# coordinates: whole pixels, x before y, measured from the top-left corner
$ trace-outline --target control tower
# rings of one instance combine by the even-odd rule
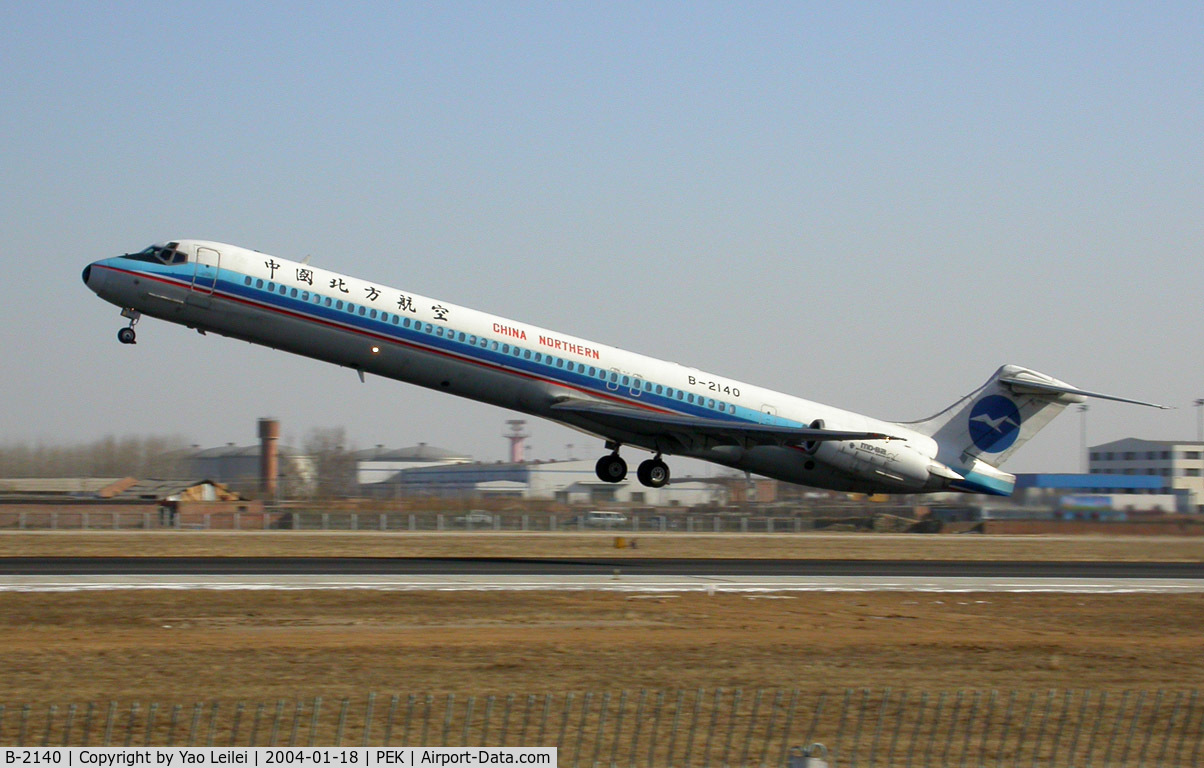
[[[508,420],[507,423],[511,431],[502,435],[510,441],[510,463],[522,463],[524,460],[524,442],[530,435],[524,431],[526,420]]]

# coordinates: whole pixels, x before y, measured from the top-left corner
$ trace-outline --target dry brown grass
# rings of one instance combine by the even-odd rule
[[[417,557],[623,557],[992,560],[1085,561],[1159,561],[1204,562],[1204,537],[919,535],[915,534],[682,534],[568,533],[444,532],[440,533],[163,531],[157,532],[27,532],[0,532],[0,556],[86,556]],[[638,542],[635,549],[616,549],[613,544],[617,535]]]
[[[614,593],[418,593],[355,591],[241,592],[142,591],[73,593],[0,593],[0,700],[9,702],[107,699],[185,701],[213,698],[267,701],[300,696],[355,697],[370,691],[530,692],[632,688],[792,687],[815,691],[850,687],[1047,689],[1192,687],[1204,685],[1204,594],[814,593],[769,596],[684,594],[645,597]],[[639,550],[614,550],[610,535],[240,534],[182,532],[145,534],[7,534],[0,536],[0,554],[8,555],[517,556],[682,556],[977,559],[1201,560],[1199,541],[850,535],[704,536],[639,536]]]
[[[648,687],[796,687],[814,691],[848,687],[1045,689],[1074,687],[1143,688],[1198,686],[1204,683],[1204,594],[1144,595],[810,593],[766,597],[697,593],[643,597],[612,593],[210,592],[0,593],[0,688],[6,701],[74,701],[105,698],[172,701],[360,696],[369,691],[531,692]]]

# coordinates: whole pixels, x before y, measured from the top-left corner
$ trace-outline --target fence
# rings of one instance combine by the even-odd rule
[[[518,695],[404,694],[328,701],[318,698],[256,703],[215,701],[173,705],[122,703],[0,707],[0,744],[15,746],[557,746],[561,767],[631,766],[764,767],[786,765],[791,746],[820,743],[828,747],[830,764],[841,768],[958,766],[1047,768],[1130,766],[1171,767],[1200,765],[1203,709],[1198,690],[1114,691],[896,691],[888,688],[819,693],[796,690],[650,690]]]
[[[594,531],[618,533],[647,532],[710,533],[790,533],[813,530],[837,519],[854,526],[871,527],[882,516],[846,514],[822,518],[790,516],[750,516],[725,514],[695,515],[630,515],[626,521],[607,524],[590,523],[582,516],[567,514],[495,514],[486,521],[474,519],[462,513],[423,512],[361,513],[306,511],[232,512],[170,514],[166,512],[128,511],[34,511],[6,512],[0,509],[0,529],[99,530],[153,530],[176,529],[220,530],[395,531]]]

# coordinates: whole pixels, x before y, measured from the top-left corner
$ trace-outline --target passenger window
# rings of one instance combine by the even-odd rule
[[[261,279],[257,279],[256,282],[256,288],[261,289],[264,287],[264,281]]]
[[[391,320],[392,324],[396,326],[399,325],[399,316],[395,315],[392,315]]]
[[[343,309],[344,302],[341,300],[337,300],[335,303],[335,308],[339,310]]]
[[[249,276],[247,276],[244,281],[245,286],[250,286],[252,283],[252,278]]]
[[[563,360],[557,357],[556,362],[556,367],[561,368],[563,368]]]
[[[470,335],[468,343],[471,345],[475,346],[477,343],[477,337],[474,335]]]
[[[730,404],[728,406],[728,412],[731,414],[735,414],[736,410],[734,405]]]
[[[310,299],[310,295],[308,291],[303,291],[301,295],[302,300],[308,302]]]
[[[493,341],[491,345],[491,349],[494,351],[498,351],[498,342],[494,341]],[[517,347],[515,350],[515,354],[517,354]]]
[[[708,407],[713,409],[715,406],[715,401],[712,399],[708,399],[707,404]]]
[[[458,334],[458,338],[457,340],[462,343],[466,341],[466,335],[462,332]]]
[[[676,398],[680,401],[684,399],[684,395],[683,391],[679,390],[676,393]]]
[[[523,350],[523,355],[524,359],[531,359],[531,354],[530,350]]]
[[[628,386],[630,382],[630,377],[625,375],[624,375],[621,382],[623,386]]]
[[[359,306],[358,309],[358,313],[361,317],[366,315],[366,310],[364,306]]]
[[[694,402],[694,395],[690,393],[687,397],[687,402],[691,404],[695,403]]]
[[[596,370],[595,368],[591,366],[588,370],[588,375],[592,377],[596,375]]]
[[[542,362],[542,358],[543,358],[542,354],[537,352],[534,357],[534,362],[538,363]]]
[[[663,386],[658,384],[655,388],[655,394],[659,395],[663,393]]]
[[[323,302],[326,307],[331,307],[332,305],[332,299],[329,297],[325,297]]]
[[[444,333],[443,332],[444,330],[442,326],[437,326],[435,332],[438,337],[443,337]]]
[[[275,291],[275,286],[274,282],[269,282],[268,285],[268,289],[271,293]]]
[[[611,382],[617,382],[618,378],[618,376],[616,373],[612,372],[609,377]]]
[[[283,283],[279,287],[279,293],[282,295],[287,295],[288,289]]]
[[[291,298],[295,298],[299,295],[297,289],[293,288],[290,291],[290,296]]]
[[[403,319],[403,323],[402,323],[405,328],[409,328],[411,324],[411,322],[409,318],[408,317]]]
[[[352,314],[354,314],[356,310],[356,306],[352,303],[348,302],[347,307],[347,311]]]

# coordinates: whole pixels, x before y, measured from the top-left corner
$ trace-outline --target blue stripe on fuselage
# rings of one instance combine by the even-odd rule
[[[546,359],[562,359],[573,371],[522,357],[469,344],[466,339],[472,335],[441,324],[411,318],[411,328],[398,324],[301,299],[302,292],[334,301],[339,299],[285,284],[277,284],[276,292],[246,284],[247,275],[221,267],[212,291],[215,296],[233,299],[265,309],[312,321],[317,321],[378,339],[445,354],[456,359],[519,373],[533,379],[571,387],[600,398],[650,410],[665,411],[740,423],[761,423],[767,415],[735,404],[735,414],[681,401],[641,389],[638,396],[629,395],[631,387],[620,385],[614,390],[608,388],[606,380],[577,371],[578,363],[528,347],[519,347],[507,341],[478,336],[477,338],[542,355]],[[120,263],[121,269],[192,289],[195,264],[163,265],[140,261],[133,262],[119,257],[106,261]],[[777,425],[802,426],[800,422],[774,416],[771,422]],[[367,305],[343,300],[347,304],[371,310]],[[204,293],[209,294],[209,275],[205,275]],[[592,365],[608,378],[611,370]],[[436,328],[444,328],[446,336],[436,336]],[[391,317],[403,317],[399,312],[385,311]],[[699,399],[713,399],[689,392]],[[287,293],[278,293],[281,286]],[[457,340],[462,334],[466,341]]]

